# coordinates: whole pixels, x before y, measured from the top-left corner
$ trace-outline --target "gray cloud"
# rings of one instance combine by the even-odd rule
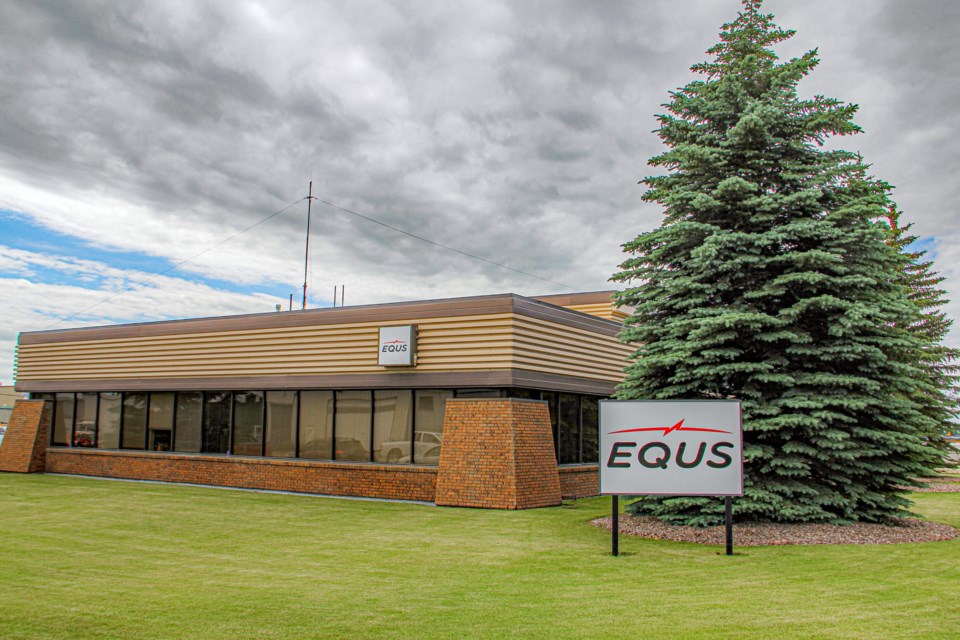
[[[637,2],[281,2],[42,2],[23,0],[0,4],[0,206],[22,211],[54,229],[94,239],[104,247],[149,253],[176,261],[198,252],[305,195],[308,179],[322,198],[466,251],[585,290],[609,287],[607,279],[622,259],[619,245],[660,221],[660,210],[640,201],[647,159],[661,151],[654,120],[669,91],[691,80],[690,68],[716,40],[720,24],[734,18],[740,3],[705,0]],[[958,169],[956,66],[959,46],[952,34],[960,10],[945,0],[919,3],[815,0],[802,3],[771,0],[767,8],[798,35],[784,47],[786,56],[819,46],[823,63],[800,88],[859,103],[866,134],[839,143],[863,151],[880,176],[897,185],[897,198],[921,234],[956,243],[958,221],[949,177]],[[322,205],[314,208],[317,292],[344,283],[354,303],[510,290],[530,294],[563,289],[423,244]],[[282,281],[295,291],[302,278],[303,205],[179,270],[260,286]],[[956,294],[960,268],[946,252],[942,268]]]

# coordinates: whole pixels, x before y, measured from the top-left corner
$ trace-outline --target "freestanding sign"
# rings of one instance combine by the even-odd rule
[[[379,327],[378,364],[381,366],[411,366],[415,365],[416,343],[416,325],[399,326]]]
[[[732,525],[730,497],[743,495],[741,406],[739,400],[662,401],[628,400],[601,400],[600,408],[600,493],[614,496],[614,554],[617,554],[617,496],[622,495],[685,495],[726,497],[727,552],[732,554]]]

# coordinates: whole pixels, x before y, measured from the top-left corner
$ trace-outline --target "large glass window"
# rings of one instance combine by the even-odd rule
[[[559,424],[558,415],[558,394],[555,392],[549,392],[545,391],[541,393],[541,399],[547,401],[555,449],[555,454],[559,460],[559,437],[558,428]]]
[[[413,462],[417,464],[439,464],[446,401],[453,397],[453,390],[417,390],[416,394],[415,413],[415,425]]]
[[[573,394],[561,393],[559,397],[559,414],[558,412],[560,441],[558,460],[560,464],[573,464],[579,462],[579,441],[580,437],[579,418],[579,397]]]
[[[97,393],[76,393],[76,418],[72,441],[74,447],[97,447]]]
[[[333,458],[333,430],[334,396],[332,391],[318,390],[300,391],[300,403],[299,456],[303,458],[329,460]]]
[[[598,440],[598,434],[599,411],[598,398],[589,396],[582,396],[582,446],[581,463],[599,463]]]
[[[202,453],[229,453],[232,392],[204,392],[204,413],[202,439]]]
[[[203,394],[199,392],[177,392],[176,400],[175,450],[180,452],[198,453],[201,449],[201,427]]]
[[[362,390],[336,391],[335,434],[334,460],[366,461],[370,461],[371,417],[371,391]]]
[[[121,447],[127,449],[138,449],[142,450],[145,448],[147,432],[147,415],[148,393],[123,393],[122,434]]]
[[[263,392],[255,391],[239,392],[234,394],[234,409],[233,446],[231,450],[234,455],[262,455],[263,439],[263,422],[264,400]]]
[[[116,449],[120,447],[121,394],[117,392],[105,392],[99,394],[98,429],[98,448]]]
[[[149,408],[149,421],[148,450],[155,451],[172,451],[174,418],[174,393],[170,392],[151,393]]]
[[[413,409],[412,402],[412,392],[408,390],[379,390],[374,392],[374,437],[373,442],[374,460],[382,462],[411,462],[412,418]]]
[[[73,393],[57,393],[55,397],[55,403],[53,421],[52,445],[69,445],[70,443],[74,420],[74,402],[75,398]]]
[[[295,457],[296,451],[297,392],[293,391],[267,391],[266,396],[266,416],[267,438],[264,455],[275,457]]]
[[[481,388],[479,389],[459,389],[455,390],[455,397],[460,398],[499,398],[505,395],[498,389]]]

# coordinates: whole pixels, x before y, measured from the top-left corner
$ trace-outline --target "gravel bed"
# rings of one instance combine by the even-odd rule
[[[912,518],[896,518],[893,525],[869,524],[864,523],[851,525],[748,523],[734,525],[734,546],[748,546],[830,544],[885,544],[950,540],[958,536],[958,531],[950,526]],[[721,526],[702,528],[666,524],[653,517],[642,517],[620,515],[620,533],[629,535],[670,541],[720,545],[725,544],[725,528]],[[610,530],[612,517],[593,519],[590,524]]]
[[[960,481],[954,481],[950,480],[946,482],[932,482],[925,487],[914,487],[909,490],[922,493],[924,492],[945,493],[956,492],[960,492]]]

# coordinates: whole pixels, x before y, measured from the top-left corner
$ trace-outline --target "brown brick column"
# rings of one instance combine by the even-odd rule
[[[437,478],[436,501],[437,505],[508,509],[523,509],[561,504],[560,483],[547,404],[540,400],[494,399],[453,399],[447,401],[443,431],[443,442]]]
[[[0,471],[27,473],[42,472],[45,466],[45,454],[49,441],[50,417],[50,406],[44,400],[16,400],[3,441],[0,445]]]

